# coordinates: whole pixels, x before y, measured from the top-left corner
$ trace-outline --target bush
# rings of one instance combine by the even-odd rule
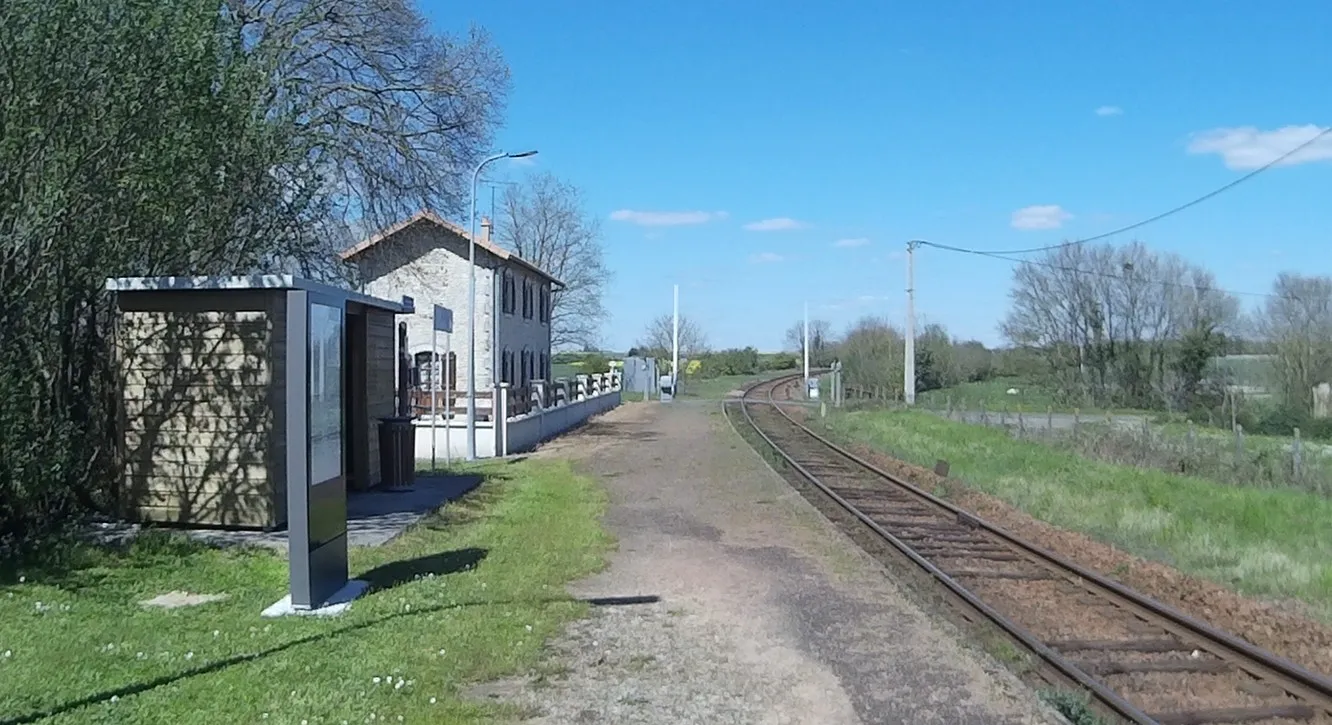
[[[606,373],[610,370],[609,359],[602,355],[594,353],[583,356],[581,362],[581,373],[588,374]]]
[[[759,358],[757,350],[751,346],[743,349],[729,349],[707,354],[701,358],[700,376],[704,378],[712,378],[727,375],[746,375],[755,374],[760,371]]]
[[[796,355],[789,353],[777,353],[775,354],[760,356],[760,371],[790,370],[801,366],[801,361]]]

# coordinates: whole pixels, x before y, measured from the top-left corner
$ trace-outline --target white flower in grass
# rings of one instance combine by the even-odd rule
[[[372,678],[373,685],[374,684],[380,684],[381,680],[381,678],[377,676],[376,676]]]
[[[185,659],[189,660],[193,658],[195,654],[191,651],[190,651],[185,654]]]
[[[26,582],[26,577],[21,575],[18,579],[18,583],[22,584]]]
[[[528,632],[532,632],[533,630],[533,626],[529,624],[530,625],[526,625],[526,631]]]
[[[432,697],[429,699],[429,703],[433,705],[437,703],[437,699],[436,697]]]
[[[220,630],[213,630],[212,634],[215,638],[220,636]]]
[[[3,653],[3,658],[7,659],[12,657],[12,650],[11,650],[6,649]]]
[[[117,695],[113,695],[110,699],[109,702],[114,703],[118,702],[119,698]]]

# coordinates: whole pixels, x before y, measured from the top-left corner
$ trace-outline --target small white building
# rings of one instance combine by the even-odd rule
[[[465,396],[471,372],[468,368],[468,232],[430,211],[423,211],[366,239],[341,254],[343,260],[355,266],[362,293],[398,300],[405,295],[414,298],[416,314],[398,317],[406,320],[409,351],[423,381],[432,380],[430,361],[433,303],[453,309],[454,319],[449,376],[452,389]],[[507,382],[515,389],[525,389],[532,380],[550,380],[552,292],[563,283],[536,266],[491,242],[491,221],[485,219],[476,243],[476,325],[477,389],[480,397],[498,382]],[[441,357],[445,344],[441,333],[440,348]]]

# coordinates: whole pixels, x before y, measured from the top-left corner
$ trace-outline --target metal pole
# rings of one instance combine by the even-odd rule
[[[672,390],[672,399],[674,400],[678,391],[680,374],[679,367],[679,289],[678,284],[673,286],[673,321],[672,344],[673,348],[672,355],[672,376],[671,380]]]
[[[809,332],[808,305],[807,301],[804,305],[803,345],[803,375],[804,397],[808,398],[809,394],[809,380],[810,376],[809,365]]]
[[[432,342],[431,349],[432,357],[430,390],[431,394],[431,473],[436,472],[436,456],[437,422],[438,418],[436,405],[438,382],[438,367],[439,363],[437,337],[439,331],[432,329]]]
[[[913,241],[907,243],[907,301],[905,347],[904,382],[904,399],[907,405],[914,405],[916,396],[915,349],[914,281],[914,253],[917,243]]]
[[[475,256],[477,189],[478,178],[484,166],[496,160],[507,157],[507,153],[499,153],[486,158],[475,168],[472,179],[471,200],[469,218],[469,245],[468,342],[468,357],[467,448],[467,460],[472,461],[476,460],[476,336],[476,271]]]
[[[452,386],[450,382],[451,332],[446,334],[445,352],[443,363],[442,387],[444,388],[444,400],[446,416],[445,423],[445,448],[446,466],[451,468],[451,452]]]

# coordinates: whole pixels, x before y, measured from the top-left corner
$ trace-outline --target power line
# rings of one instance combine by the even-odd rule
[[[986,251],[996,254],[1023,254],[1041,252],[1098,241],[1151,224],[1209,200],[1247,181],[1279,164],[1332,133],[1332,125],[1264,165],[1210,192],[1185,203],[1146,219],[1108,232],[1085,238],[1056,244],[1030,248],[1006,250],[964,250],[973,252]],[[920,243],[936,247],[941,246],[928,242]],[[953,251],[964,251],[954,248]]]
[[[1298,300],[1292,296],[1258,292],[1225,289],[1220,287],[1162,280],[1145,277],[1135,277],[1097,270],[1092,270],[1040,261],[1011,257],[998,252],[988,252],[923,242],[919,242],[942,250],[975,255],[1009,262],[1020,265],[1029,265],[1101,278],[1131,282],[1139,282],[1166,287],[1189,289],[1200,292],[1217,292],[1237,296],[1244,296],[1261,298]]]

